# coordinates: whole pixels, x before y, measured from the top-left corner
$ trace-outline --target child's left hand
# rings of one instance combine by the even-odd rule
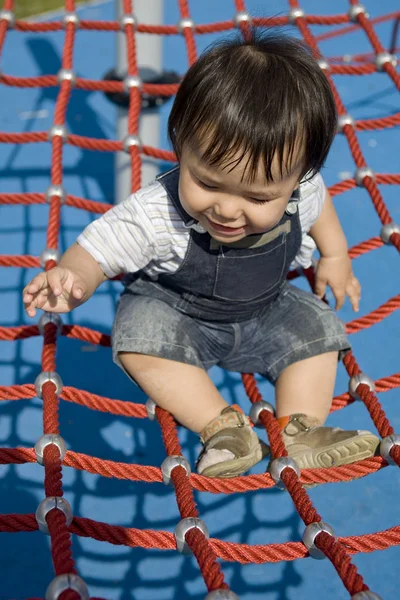
[[[359,282],[353,273],[350,259],[347,254],[342,256],[332,257],[321,257],[317,266],[316,272],[315,293],[321,299],[325,294],[327,284],[332,289],[336,302],[336,310],[340,309],[343,305],[346,297],[348,295],[354,311],[358,313],[361,293],[361,287]]]

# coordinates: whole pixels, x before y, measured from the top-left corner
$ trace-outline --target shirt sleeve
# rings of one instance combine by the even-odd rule
[[[308,234],[311,228],[317,220],[322,210],[326,196],[326,187],[321,175],[318,172],[312,179],[300,184],[300,200],[298,206],[300,223],[302,232],[302,241],[300,249],[290,268],[308,268],[312,263],[312,255],[316,248],[315,242]]]
[[[122,202],[88,225],[78,238],[77,243],[90,253],[99,264],[107,277],[111,278],[121,273],[132,273],[144,268],[155,257],[156,238],[154,229],[146,211],[144,195],[139,192],[132,195]]]

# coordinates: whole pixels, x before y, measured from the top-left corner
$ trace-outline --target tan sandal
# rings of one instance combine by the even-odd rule
[[[198,458],[196,465],[198,473],[208,477],[232,478],[243,474],[269,454],[269,447],[259,439],[252,429],[249,418],[234,408],[228,407],[222,411],[220,415],[211,421],[202,432],[200,438],[204,447]],[[228,452],[229,458],[225,459]]]
[[[300,469],[307,468],[316,468],[346,465],[375,455],[381,439],[368,431],[360,430],[353,430],[347,431],[342,429],[322,426],[318,420],[303,414],[293,414],[282,432],[282,436],[289,456],[296,461]]]

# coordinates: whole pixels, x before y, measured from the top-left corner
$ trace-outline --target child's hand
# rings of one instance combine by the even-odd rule
[[[58,266],[46,272],[42,272],[35,277],[24,289],[23,294],[23,301],[27,314],[31,317],[36,316],[36,309],[39,308],[45,311],[61,313],[68,312],[83,302],[87,289],[87,285],[82,277],[70,269]]]
[[[327,284],[331,287],[333,293],[336,300],[336,311],[343,306],[346,296],[348,296],[352,305],[354,311],[358,312],[361,293],[361,286],[352,271],[351,261],[347,254],[342,256],[332,257],[321,257],[317,266],[316,274],[315,291],[316,295],[322,299],[325,294]]]

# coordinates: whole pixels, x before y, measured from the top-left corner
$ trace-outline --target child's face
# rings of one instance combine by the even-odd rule
[[[231,171],[218,166],[212,167],[204,163],[199,154],[185,146],[181,154],[180,167],[179,194],[182,205],[186,212],[199,222],[214,239],[226,243],[235,242],[251,234],[263,233],[274,227],[281,219],[294,189],[297,187],[302,169],[300,164],[294,165],[290,173],[280,178],[278,164],[272,164],[273,183],[266,183],[263,169],[261,164],[254,182],[241,181],[246,162],[246,158]]]

